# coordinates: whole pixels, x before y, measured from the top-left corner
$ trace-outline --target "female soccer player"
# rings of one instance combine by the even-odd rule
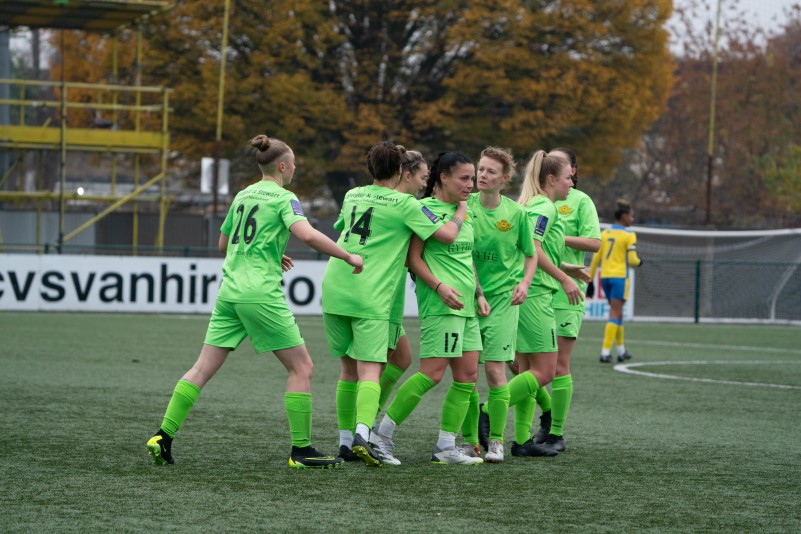
[[[594,255],[589,274],[593,277],[600,264],[601,274],[601,285],[610,305],[609,318],[606,325],[600,360],[603,364],[611,362],[611,349],[613,342],[617,344],[617,360],[621,362],[631,358],[631,354],[627,352],[624,345],[623,324],[623,305],[628,298],[629,286],[629,268],[639,266],[643,263],[636,253],[636,234],[629,228],[633,222],[634,213],[629,202],[619,198],[614,216],[616,222],[601,234],[601,249]]]
[[[432,464],[482,464],[481,458],[468,456],[455,444],[456,434],[461,428],[477,376],[478,355],[482,345],[476,314],[486,316],[490,310],[477,282],[473,261],[473,215],[468,211],[458,238],[451,246],[413,236],[408,255],[408,265],[417,277],[417,298],[421,324],[420,371],[411,377],[401,386],[373,438],[377,450],[393,465],[401,464],[393,455],[393,436],[397,425],[402,424],[419,403],[422,396],[440,382],[447,368],[451,368],[453,381],[443,403],[439,437],[431,457]],[[458,152],[445,152],[433,163],[423,204],[442,220],[453,220],[462,201],[467,200],[472,190],[475,167],[466,155]],[[434,197],[428,197],[436,185],[437,191]]]
[[[410,345],[402,325],[405,305],[406,281],[408,277],[407,270],[404,269],[398,281],[390,315],[390,334],[387,358],[387,364],[380,378],[381,393],[379,401],[379,411],[383,409],[395,385],[406,370],[411,365],[412,355]],[[428,164],[419,151],[407,151],[403,154],[401,176],[395,190],[417,197],[419,193],[425,189],[429,174]]]
[[[383,409],[395,385],[405,371],[411,365],[412,357],[411,348],[403,327],[403,320],[405,304],[406,282],[409,272],[404,268],[395,288],[390,315],[387,363],[382,372],[379,381],[381,392],[379,397],[378,414]],[[355,405],[358,382],[340,381],[337,393],[337,406],[342,408],[343,418],[341,429],[339,456],[346,461],[357,461],[361,459],[351,451],[350,445],[355,427]],[[416,197],[425,188],[428,176],[428,166],[420,151],[405,151],[404,147],[398,144],[398,148],[402,153],[402,161],[401,176],[395,189],[400,192]],[[374,426],[378,425],[379,421],[377,416]],[[346,423],[345,418],[351,421]]]
[[[575,304],[570,303],[564,290],[560,289],[555,295],[554,305],[558,352],[555,376],[551,384],[552,395],[542,386],[537,394],[537,404],[542,408],[541,424],[534,441],[561,452],[565,449],[563,434],[573,391],[573,383],[570,368],[570,360],[575,343],[581,327],[585,309],[584,299]],[[565,233],[565,245],[562,258],[567,262],[578,265],[584,265],[586,252],[596,253],[600,247],[600,227],[597,213],[594,203],[588,195],[577,189],[578,175],[576,155],[571,149],[561,147],[551,150],[550,154],[563,157],[570,162],[573,186],[570,190],[566,199],[556,201],[555,205]],[[584,293],[584,283],[579,281],[579,289]]]
[[[334,257],[352,274],[361,273],[363,266],[363,258],[347,252],[309,224],[295,195],[283,188],[292,181],[295,170],[295,156],[290,147],[280,140],[260,135],[251,140],[263,178],[236,195],[221,229],[219,247],[226,255],[223,267],[223,279],[206,334],[204,345],[196,362],[177,384],[159,430],[147,443],[147,449],[156,464],[172,464],[171,443],[204,386],[223,364],[228,354],[249,336],[256,353],[272,351],[288,371],[285,404],[292,442],[289,465],[296,468],[315,467],[334,467],[343,460],[318,453],[310,444],[312,403],[310,388],[313,365],[294,318],[287,305],[281,288],[282,258],[290,232],[316,250]]]
[[[477,390],[471,396],[470,408],[462,429],[463,436],[468,443],[461,448],[469,454],[477,448],[479,439],[478,431],[479,409],[485,412],[484,418],[488,419],[488,443],[484,443],[487,450],[484,460],[490,463],[498,463],[504,460],[503,436],[508,412],[509,392],[506,376],[506,364],[514,360],[515,346],[520,305],[526,300],[528,290],[536,271],[537,259],[526,212],[522,207],[500,193],[515,172],[516,165],[509,150],[489,146],[482,151],[477,170],[477,193],[469,195],[468,208],[472,214],[475,237],[473,256],[479,280],[492,312],[487,316],[478,318],[483,346],[479,361],[484,364],[489,391],[487,403],[479,406]]]
[[[589,280],[581,265],[562,263],[564,236],[554,201],[566,199],[572,186],[570,165],[567,159],[538,150],[528,163],[518,203],[524,206],[529,216],[537,254],[537,274],[528,292],[528,297],[521,307],[516,344],[519,374],[509,382],[510,404],[515,406],[514,441],[511,452],[515,456],[553,456],[558,452],[537,444],[530,437],[537,391],[553,379],[557,361],[557,350],[553,300],[554,294],[561,289],[565,292],[570,303],[579,303],[584,294],[572,278]]]
[[[424,240],[431,237],[444,243],[453,243],[459,233],[466,211],[464,203],[458,206],[454,217],[445,223],[412,196],[395,190],[401,173],[403,150],[390,142],[382,142],[372,147],[367,155],[367,167],[374,180],[372,185],[354,188],[346,194],[335,228],[342,231],[337,243],[349,252],[363,256],[367,275],[358,279],[338,261],[329,261],[323,280],[322,298],[325,332],[332,355],[340,359],[342,369],[337,387],[337,412],[341,446],[347,446],[369,466],[381,466],[384,462],[369,445],[370,429],[377,414],[380,392],[379,381],[383,365],[387,359],[391,307],[398,281],[403,273],[410,236],[415,235]]]

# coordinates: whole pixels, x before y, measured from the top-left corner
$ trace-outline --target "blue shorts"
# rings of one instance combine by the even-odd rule
[[[628,278],[601,278],[601,285],[605,295],[608,300],[621,300],[626,301],[628,298]]]

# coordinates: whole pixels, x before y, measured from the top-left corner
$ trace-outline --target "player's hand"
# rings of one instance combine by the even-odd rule
[[[562,282],[562,286],[567,296],[568,300],[571,304],[579,304],[583,301],[584,297],[583,293],[575,282],[570,278],[568,277]]]
[[[482,317],[487,317],[490,313],[491,309],[485,297],[482,295],[477,297],[477,314]]]
[[[460,310],[464,308],[464,304],[458,299],[463,295],[452,287],[442,283],[436,289],[437,294],[443,302],[450,308],[456,310]]]
[[[292,258],[286,255],[282,255],[281,262],[282,271],[284,272],[288,272],[294,265]]]
[[[595,293],[595,287],[593,281],[591,281],[587,284],[586,291],[586,297],[589,298],[593,298]]]
[[[586,283],[590,283],[591,279],[589,275],[583,266],[572,264],[566,263],[562,263],[560,268],[567,274],[571,277]]]
[[[349,254],[346,262],[354,268],[351,274],[360,274],[363,270],[363,259],[361,256],[353,254]]]
[[[520,305],[524,303],[527,297],[527,293],[530,285],[522,281],[513,289],[511,305]]]

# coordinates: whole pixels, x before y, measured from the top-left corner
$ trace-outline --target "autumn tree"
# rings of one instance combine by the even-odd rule
[[[799,100],[801,76],[801,13],[797,8],[789,10],[776,31],[767,32],[753,25],[749,16],[732,2],[722,19],[717,90],[711,196],[707,199],[707,150],[710,121],[710,93],[714,45],[712,24],[697,28],[698,9],[680,12],[682,44],[677,61],[676,82],[672,89],[667,110],[619,168],[615,178],[605,188],[592,191],[601,204],[609,205],[623,192],[641,206],[639,220],[689,226],[704,224],[709,199],[712,224],[720,228],[774,227],[798,223],[797,213],[801,200],[799,184],[798,148],[801,131]]]
[[[354,183],[365,179],[363,159],[366,149],[379,139],[390,138],[431,155],[442,149],[460,149],[474,156],[487,144],[511,146],[522,160],[536,147],[567,143],[581,154],[586,171],[605,178],[614,168],[623,149],[633,145],[663,108],[672,74],[664,23],[670,15],[669,0],[622,0],[612,3],[572,0],[399,1],[371,0],[265,2],[244,0],[233,3],[226,71],[224,135],[226,155],[235,159],[238,179],[252,179],[255,170],[244,149],[248,137],[265,131],[294,145],[299,159],[298,185],[309,195],[320,195],[323,183],[338,196]],[[178,0],[172,10],[147,22],[144,83],[169,85],[174,89],[171,128],[174,146],[189,163],[211,153],[215,130],[217,83],[221,55],[222,3]]]

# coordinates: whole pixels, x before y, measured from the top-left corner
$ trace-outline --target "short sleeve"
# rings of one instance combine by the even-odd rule
[[[410,230],[424,241],[428,239],[432,234],[444,224],[430,209],[423,205],[414,197],[407,195],[404,201],[404,222]]]
[[[279,206],[279,210],[283,223],[288,230],[292,224],[301,220],[307,220],[300,203],[294,193],[288,191],[280,199],[281,205]]]

